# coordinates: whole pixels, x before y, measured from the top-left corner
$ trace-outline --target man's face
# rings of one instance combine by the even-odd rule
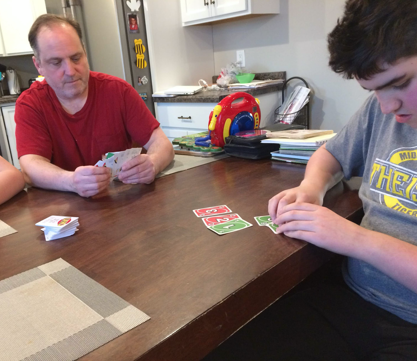
[[[71,26],[64,24],[57,24],[49,28],[45,27],[41,29],[38,35],[38,47],[39,51],[38,58],[33,57],[33,61],[40,75],[44,76],[46,80],[55,92],[60,101],[68,101],[80,99],[88,94],[89,67],[85,51],[75,30]]]
[[[411,127],[417,129],[417,56],[411,57],[398,60],[394,65],[387,65],[383,67],[384,71],[373,76],[369,80],[357,79],[360,85],[365,89],[374,91],[380,104],[381,110],[384,114],[393,113],[397,122],[407,124]]]

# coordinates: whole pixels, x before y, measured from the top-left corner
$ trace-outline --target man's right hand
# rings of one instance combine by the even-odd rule
[[[81,166],[76,168],[72,175],[72,185],[73,191],[77,193],[83,197],[90,197],[95,195],[105,190],[108,186],[111,180],[111,170],[105,167],[85,166]]]

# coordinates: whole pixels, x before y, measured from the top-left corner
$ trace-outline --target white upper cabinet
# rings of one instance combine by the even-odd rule
[[[46,13],[45,0],[0,0],[0,26],[1,32],[0,47],[1,55],[6,56],[12,56],[16,55],[29,54],[33,53],[28,41],[28,33],[33,22],[40,15]]]
[[[216,21],[236,17],[254,14],[278,14],[280,1],[278,0],[180,0],[181,4],[182,20],[183,26],[187,26],[192,25]]]

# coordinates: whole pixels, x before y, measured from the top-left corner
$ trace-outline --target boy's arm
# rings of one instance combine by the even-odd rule
[[[343,178],[342,170],[340,164],[332,154],[325,149],[325,144],[313,154],[307,165],[304,179],[298,187],[286,190],[279,193],[269,200],[268,210],[273,222],[280,213],[283,207],[289,204],[297,202],[305,202],[320,205],[322,205],[324,196],[327,191]]]
[[[12,165],[0,156],[0,190],[1,188],[0,197],[0,205],[6,201],[22,190],[23,190],[25,184],[22,173]]]
[[[417,293],[417,246],[385,234],[369,230],[347,220],[324,207],[307,203],[293,203],[284,207],[275,222],[279,225],[279,232],[291,237],[303,240],[333,252],[358,259],[370,264],[393,279]]]
[[[279,233],[283,233],[287,236],[303,240],[335,253],[359,259],[373,266],[390,277],[413,291],[417,293],[417,246],[385,234],[369,230],[349,221],[326,208],[321,206],[325,192],[333,186],[342,176],[340,163],[322,146],[311,158],[307,166],[305,178],[299,187],[284,191],[274,197],[270,201],[270,216],[275,215],[274,222],[279,225]]]

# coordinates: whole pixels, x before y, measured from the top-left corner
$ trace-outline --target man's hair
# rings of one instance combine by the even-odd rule
[[[330,54],[329,64],[333,71],[343,74],[345,78],[351,79],[354,77],[362,79],[368,79],[372,76],[383,71],[383,64],[393,65],[399,59],[417,55],[417,0],[346,0],[344,17],[338,20],[337,25],[328,36],[328,47]]]
[[[38,35],[41,29],[45,27],[50,28],[55,25],[65,24],[71,26],[76,32],[78,36],[83,47],[84,47],[82,40],[82,31],[80,26],[78,22],[74,20],[66,18],[62,16],[51,14],[45,14],[38,17],[32,25],[28,35],[28,38],[30,45],[34,52],[35,57],[39,60]]]

